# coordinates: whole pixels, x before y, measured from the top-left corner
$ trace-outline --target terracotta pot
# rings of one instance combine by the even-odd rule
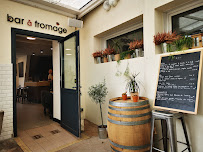
[[[108,62],[108,58],[106,57],[103,58],[104,63]]]
[[[127,100],[127,94],[123,95],[122,93],[122,98],[123,100]]]
[[[133,95],[132,98],[133,98],[133,102],[138,102],[139,100],[139,96],[137,95]]]
[[[138,92],[134,92],[136,93],[131,92],[131,99],[133,102],[133,96],[136,95],[138,96],[139,99],[139,95]]]
[[[124,59],[130,59],[131,57],[131,55],[129,54],[125,56]]]
[[[119,61],[120,59],[120,54],[115,54],[114,57],[115,57],[115,61]]]

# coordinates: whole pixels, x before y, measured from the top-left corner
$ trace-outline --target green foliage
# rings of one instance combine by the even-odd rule
[[[125,51],[120,53],[120,59],[123,60],[128,54],[132,55],[134,51],[135,50],[127,50],[129,51]]]
[[[91,86],[90,88],[89,86],[89,90],[88,93],[90,97],[96,104],[100,103],[104,103],[105,101],[106,96],[108,92],[107,89],[106,84],[104,79],[104,82],[99,83]]]
[[[100,83],[93,85],[90,87],[89,86],[89,90],[88,93],[91,99],[97,104],[99,103],[100,107],[101,120],[102,122],[102,127],[104,126],[103,122],[102,109],[101,104],[105,102],[105,99],[108,92],[107,89],[105,81],[105,78],[104,81]]]
[[[134,73],[136,74],[131,74],[127,73],[129,74],[125,73],[127,74],[125,75],[127,79],[126,90],[128,90],[130,92],[138,92],[139,88],[139,85],[136,79],[138,78],[136,77],[140,74],[138,73],[139,74]]]
[[[191,48],[193,44],[193,39],[192,38],[187,36],[184,36],[179,39],[173,42],[173,43],[176,47],[177,52],[178,51],[183,50],[184,46],[188,47],[186,48]]]

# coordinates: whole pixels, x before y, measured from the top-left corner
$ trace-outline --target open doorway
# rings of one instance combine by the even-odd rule
[[[44,130],[45,132],[49,131],[48,135],[52,129],[57,128],[61,131],[61,135],[66,134],[61,128],[61,127],[68,131],[74,135],[79,137],[81,132],[80,101],[79,64],[79,31],[76,31],[63,38],[62,37],[46,34],[30,31],[19,29],[12,28],[11,33],[12,60],[13,68],[13,119],[14,133],[14,137],[18,136],[17,132],[18,120],[17,122],[18,98],[20,98],[17,95],[18,91],[17,87],[21,87],[17,81],[16,75],[23,75],[28,81],[27,83],[35,81],[38,81],[34,83],[40,83],[40,81],[48,77],[48,71],[44,70],[47,72],[46,77],[41,74],[41,76],[35,76],[30,79],[30,75],[23,71],[19,71],[23,68],[21,67],[27,68],[21,62],[17,64],[16,60],[21,61],[15,57],[20,58],[22,54],[19,53],[17,57],[17,40],[18,36],[23,37],[27,39],[27,35],[28,36],[34,37],[40,40],[52,41],[53,49],[52,51],[53,55],[53,93],[49,90],[45,90],[50,94],[52,93],[53,95],[53,120],[59,122],[60,124],[55,125],[48,129],[45,126]],[[75,79],[72,79],[77,86],[66,89],[61,86],[64,86],[64,82],[69,83],[64,80],[64,71],[66,71],[66,78],[71,76],[71,73],[66,70],[69,66],[69,60],[63,56],[70,56],[75,57],[74,62],[76,66],[73,66],[76,71]],[[37,101],[38,105],[40,101],[39,99],[41,95],[41,90],[38,95],[34,95],[32,99],[31,97],[32,102],[29,102],[29,95],[25,96],[25,100],[24,99],[20,99],[22,105],[24,101],[29,104]],[[69,44],[74,46],[73,54],[66,53],[67,48],[63,47],[69,42],[73,43]],[[29,62],[31,62],[32,56],[37,56],[37,53],[33,51],[28,51],[31,52]],[[29,90],[25,87],[33,86],[31,84],[27,84],[26,85],[24,81],[24,87],[28,94]],[[37,68],[41,67],[42,63],[38,65],[38,66],[34,64],[34,68]],[[29,73],[30,73],[31,64],[29,67]],[[70,103],[69,105],[65,105],[64,103]],[[42,54],[41,50],[37,52]],[[37,73],[33,71],[34,75]],[[19,70],[16,73],[16,69]],[[31,90],[31,93],[35,92]],[[33,138],[31,135],[29,138]],[[49,52],[51,49],[51,47],[50,46]],[[76,41],[71,41],[73,39]],[[32,115],[31,119],[34,117]],[[31,129],[31,134],[33,133]],[[18,86],[15,85],[18,83]],[[70,64],[73,65],[73,63]]]
[[[16,35],[16,93],[17,123],[17,128],[19,133],[25,130],[31,129],[51,124],[53,121],[53,70],[52,49],[53,49],[52,45],[52,41],[50,40],[22,35]]]

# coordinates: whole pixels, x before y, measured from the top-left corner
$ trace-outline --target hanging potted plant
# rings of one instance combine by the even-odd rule
[[[133,100],[133,96],[136,95],[138,96],[138,100],[139,98],[139,85],[137,80],[136,80],[138,75],[140,74],[138,73],[139,74],[134,73],[136,74],[129,74],[125,75],[127,79],[125,80],[127,80],[126,89],[130,92],[131,96],[131,100]]]
[[[118,40],[114,40],[112,39],[113,44],[112,48],[116,51],[115,52],[114,58],[115,56],[115,61],[119,61],[120,59],[120,55],[121,51],[120,53],[121,49],[119,42],[119,38]]]
[[[113,60],[115,52],[115,50],[109,46],[107,46],[109,47],[105,49],[106,55],[107,53],[108,62],[114,61]]]
[[[92,56],[94,57],[95,61],[95,63],[99,64],[100,62],[101,64],[102,51],[97,51],[93,53]]]
[[[109,61],[108,60],[107,55],[108,55],[106,51],[102,51],[103,62],[105,63]]]
[[[107,133],[106,129],[107,127],[103,122],[102,107],[101,105],[105,102],[105,99],[108,92],[107,89],[106,85],[105,80],[104,81],[95,85],[92,85],[89,89],[88,93],[90,97],[92,100],[93,101],[97,104],[99,104],[100,108],[100,112],[102,125],[98,126],[99,137],[100,139],[104,139],[107,138]]]
[[[136,57],[144,56],[143,55],[143,40],[136,40],[135,38],[135,40],[129,43],[128,43],[130,51],[131,50],[135,50]]]

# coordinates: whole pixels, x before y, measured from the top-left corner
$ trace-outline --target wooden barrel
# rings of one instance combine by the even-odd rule
[[[128,100],[121,100],[123,99],[119,97],[117,98],[112,99],[109,101],[108,118],[108,123],[107,121],[108,129],[108,135],[110,140],[110,144],[113,152],[145,152],[150,150],[150,142],[151,122],[151,112],[149,102],[147,98],[143,97],[139,97],[139,102],[134,102],[130,100],[130,97],[128,97]]]

